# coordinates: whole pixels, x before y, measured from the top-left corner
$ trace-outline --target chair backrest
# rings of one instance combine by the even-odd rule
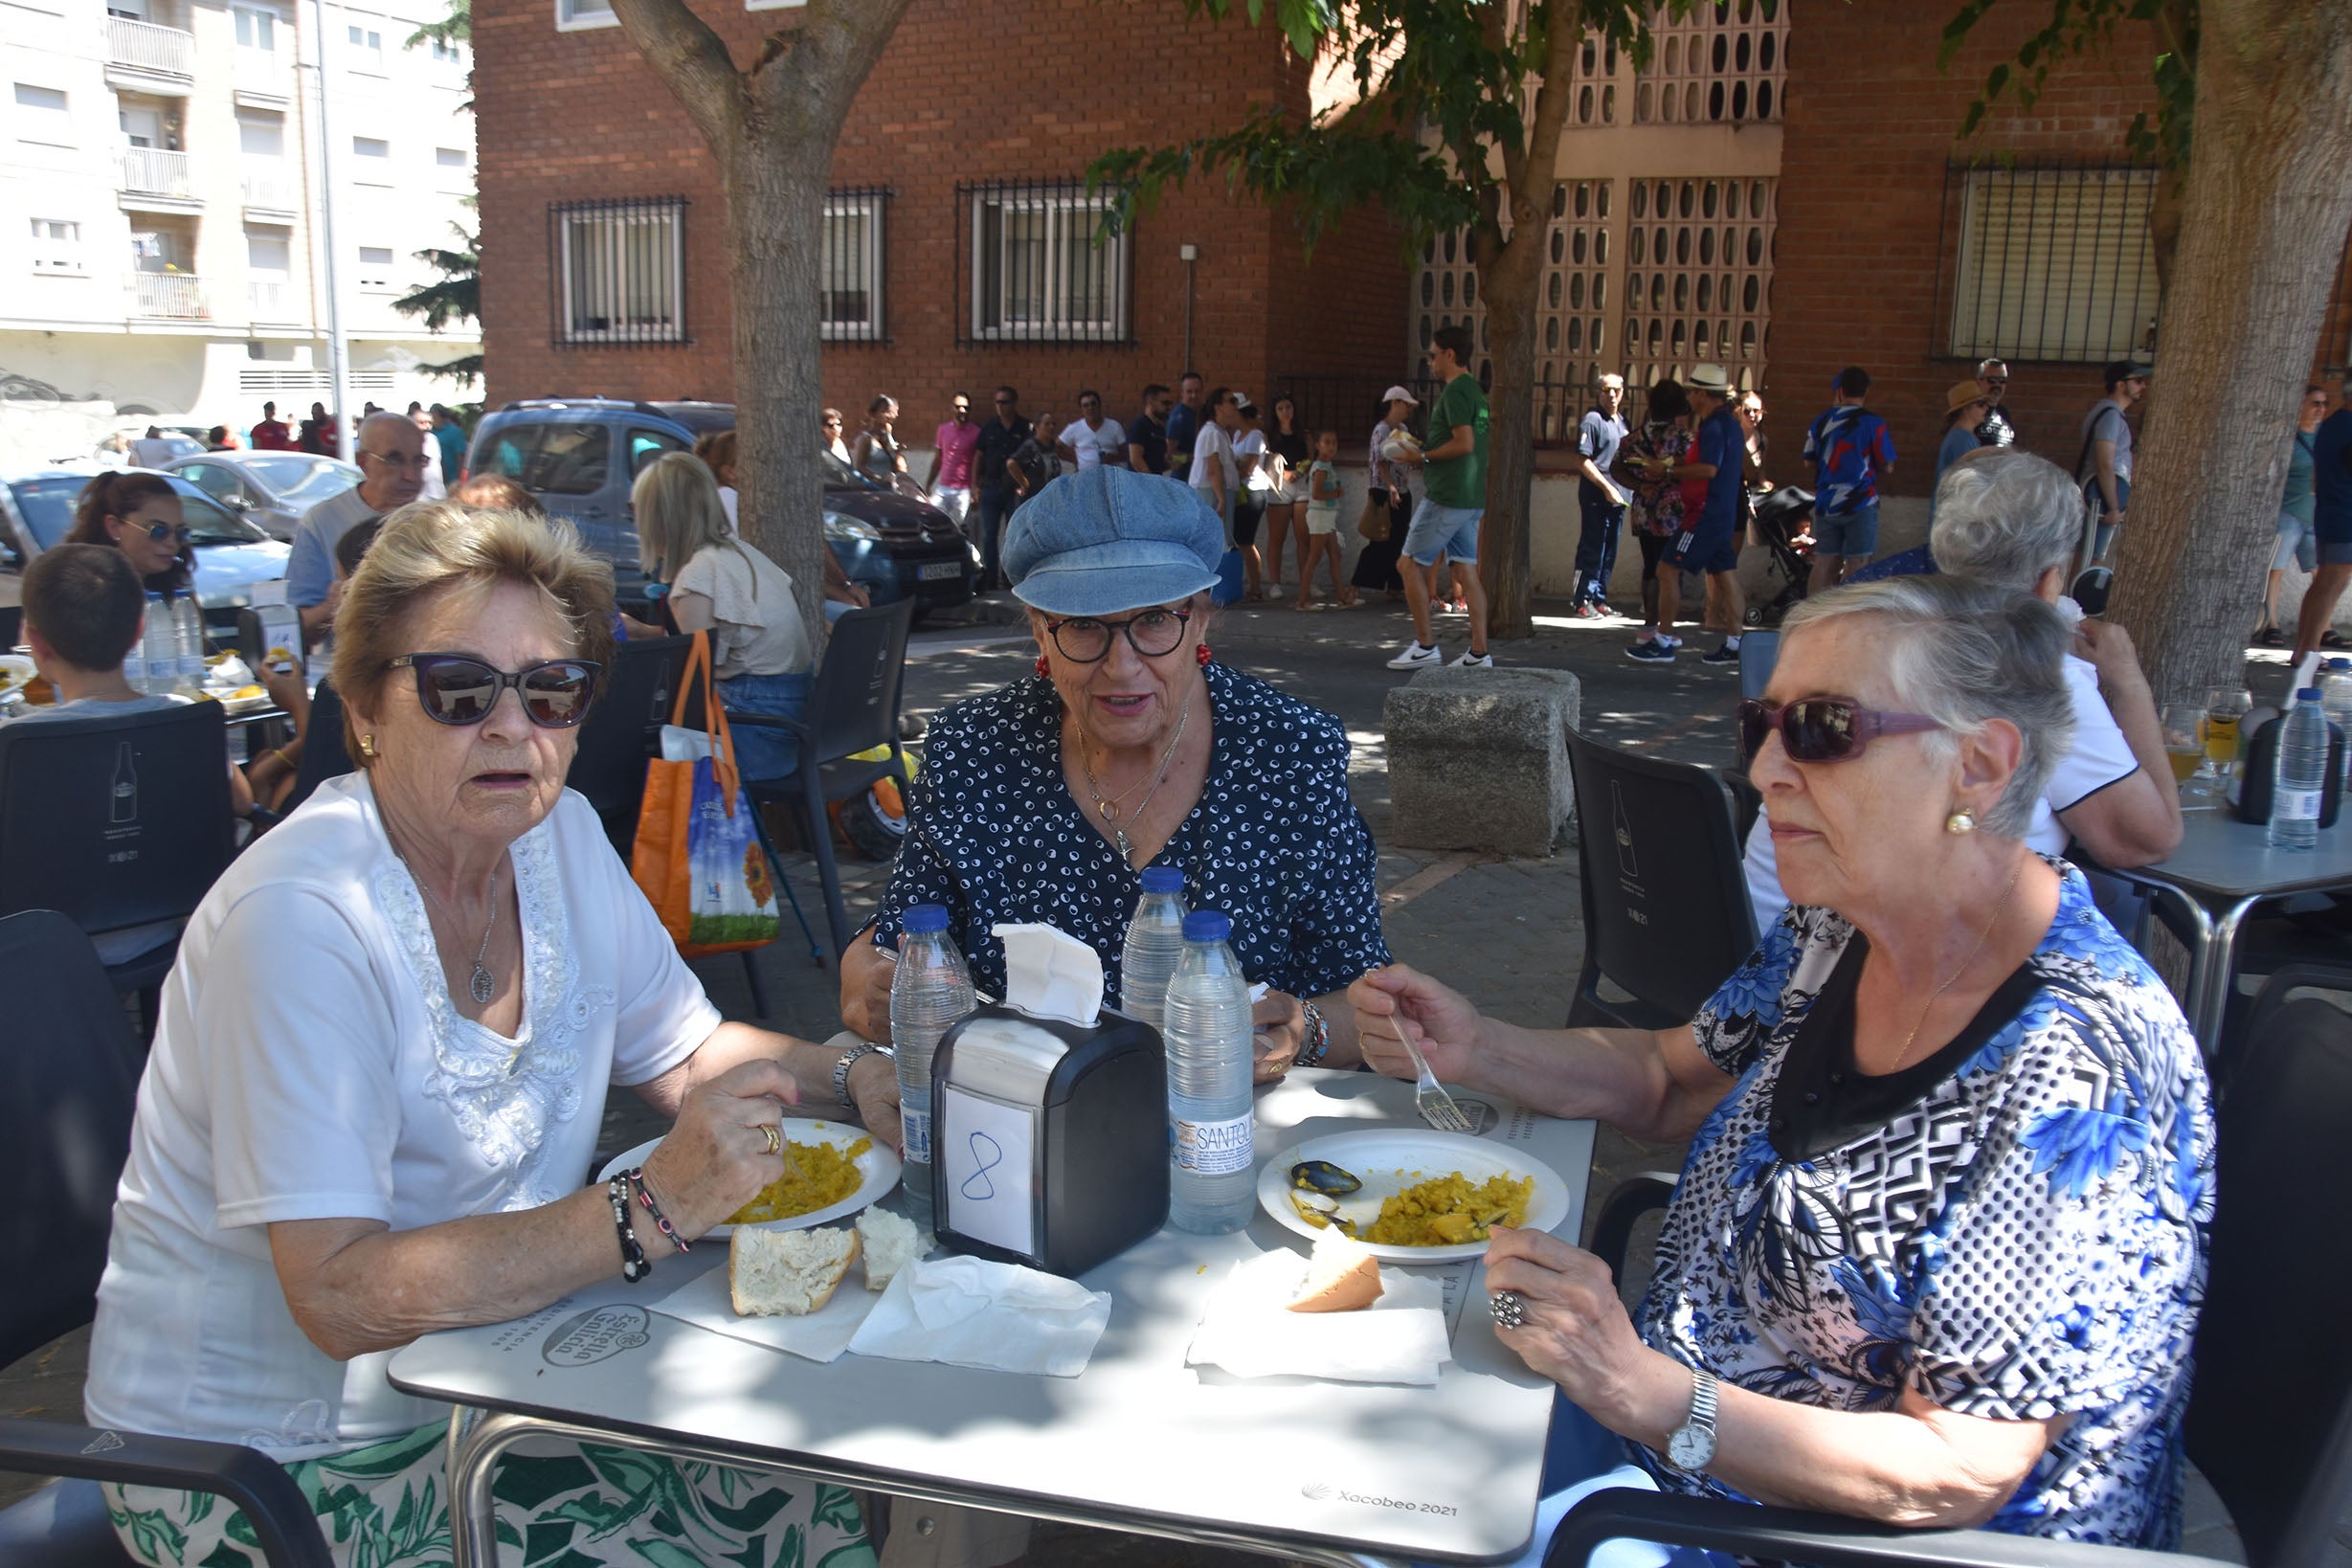
[[[2343,1156],[2343,1128],[2352,1111],[2352,1017],[2324,1000],[2310,997],[2279,1007],[2251,1042],[2217,1113],[2216,1210],[2186,1428],[2188,1453],[2224,1499],[2253,1564],[2318,1564],[2341,1500],[2352,1494],[2352,1338],[2340,1331],[2352,1291],[2352,1165]],[[2282,1313],[2306,1313],[2313,1332],[2281,1335]]]
[[[0,918],[0,974],[9,974],[9,1027],[0,1030],[0,1179],[13,1198],[0,1212],[0,1241],[15,1258],[39,1260],[38,1266],[19,1269],[0,1298],[0,1366],[11,1363],[90,1320],[104,1262],[117,1182],[126,1156],[138,1079],[136,1051],[127,1018],[88,938],[62,913],[35,909]]]
[[[625,861],[632,851],[648,767],[661,727],[669,722],[678,685],[693,639],[680,636],[620,643],[596,703],[580,728],[576,751],[567,777],[568,786],[583,795],[597,812],[610,838]]]
[[[117,717],[25,722],[0,727],[0,915],[34,908],[56,909],[89,934],[187,917],[228,862],[234,847],[223,712],[210,702]]]
[[[1756,947],[1757,931],[1743,883],[1732,797],[1721,779],[1706,768],[1636,755],[1602,745],[1571,728],[1566,737],[1575,779],[1587,963],[1644,1003],[1675,1019],[1687,1020]]]
[[[907,643],[915,606],[911,597],[888,605],[850,611],[832,623],[829,640],[803,714],[812,733],[801,763],[821,764],[897,741]]]
[[[308,798],[325,780],[356,771],[344,735],[344,706],[330,680],[322,676],[312,695],[310,715],[303,735],[302,753],[297,768],[295,785],[280,807],[281,813],[290,813]]]

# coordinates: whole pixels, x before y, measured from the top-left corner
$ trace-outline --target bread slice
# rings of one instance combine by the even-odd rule
[[[924,1248],[923,1231],[912,1221],[880,1207],[868,1207],[860,1215],[855,1227],[861,1243],[867,1289],[878,1292],[884,1290],[900,1270],[922,1255]]]
[[[832,1228],[776,1231],[742,1224],[733,1231],[729,1246],[728,1276],[733,1308],[738,1315],[807,1315],[827,1303],[861,1251],[856,1232]]]
[[[1377,1258],[1363,1244],[1332,1229],[1315,1238],[1306,1278],[1297,1296],[1288,1304],[1288,1310],[1296,1312],[1333,1312],[1366,1309],[1383,1293]]]

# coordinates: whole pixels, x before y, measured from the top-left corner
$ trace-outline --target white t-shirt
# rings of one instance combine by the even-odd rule
[[[303,807],[233,862],[191,916],[165,988],[117,1202],[85,1381],[85,1409],[93,1424],[257,1445],[281,1461],[379,1440],[446,1416],[445,1409],[393,1392],[383,1377],[389,1351],[334,1362],[296,1326],[271,1261],[267,1225],[283,1221],[347,1217],[382,1221],[395,1230],[545,1205],[582,1188],[597,1141],[608,1086],[642,1084],[683,1063],[721,1021],[582,797],[571,793],[509,851],[525,931],[526,1017],[516,1040],[504,1039],[454,1011],[418,890],[387,840],[364,774],[327,781]]]
[[[716,678],[807,673],[815,661],[791,576],[754,548],[738,542],[703,548],[675,576],[673,592],[700,594],[711,600],[715,623],[710,633]]]
[[[1234,439],[1233,449],[1236,459],[1254,457],[1257,460],[1246,482],[1246,488],[1256,494],[1256,499],[1262,502],[1267,499],[1264,493],[1272,491],[1276,486],[1269,466],[1266,436],[1262,430],[1252,428]]]
[[[1083,472],[1100,466],[1107,458],[1113,459],[1113,466],[1123,466],[1127,442],[1124,428],[1119,421],[1106,417],[1098,427],[1090,429],[1083,419],[1074,420],[1062,430],[1057,440],[1070,447],[1076,456],[1078,471]]]
[[[2057,761],[2023,840],[2040,854],[2063,855],[2072,837],[2055,816],[2139,771],[2139,763],[2099,692],[2096,667],[2071,653],[2063,663],[2075,725],[2071,751]],[[1767,817],[1760,811],[1746,841],[1743,871],[1759,933],[1769,928],[1790,902],[1780,885]]]
[[[737,488],[731,486],[722,485],[717,489],[730,530],[739,526],[738,511],[739,500]]]
[[[1212,463],[1221,475],[1226,495],[1230,499],[1235,488],[1239,472],[1232,437],[1213,421],[1204,421],[1196,436],[1189,483],[1196,489],[1206,491],[1212,487]]]

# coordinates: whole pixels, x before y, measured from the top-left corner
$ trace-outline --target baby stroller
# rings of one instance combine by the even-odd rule
[[[1783,584],[1768,601],[1749,604],[1744,622],[1749,627],[1777,627],[1787,610],[1805,596],[1810,575],[1810,543],[1799,544],[1799,536],[1808,531],[1815,498],[1813,492],[1794,485],[1778,487],[1753,503],[1752,513],[1756,534],[1771,553],[1774,568]]]

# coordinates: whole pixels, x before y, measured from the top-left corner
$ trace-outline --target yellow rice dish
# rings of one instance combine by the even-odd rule
[[[1444,1246],[1484,1241],[1494,1223],[1513,1227],[1523,1224],[1534,1195],[1534,1177],[1494,1176],[1474,1187],[1462,1173],[1456,1172],[1415,1184],[1384,1199],[1378,1220],[1359,1239],[1378,1244],[1404,1246]]]
[[[823,1142],[809,1144],[790,1140],[787,1147],[798,1172],[789,1171],[729,1218],[729,1224],[760,1223],[796,1217],[843,1200],[857,1191],[864,1179],[855,1161],[871,1149],[871,1138],[862,1137],[845,1148]]]

